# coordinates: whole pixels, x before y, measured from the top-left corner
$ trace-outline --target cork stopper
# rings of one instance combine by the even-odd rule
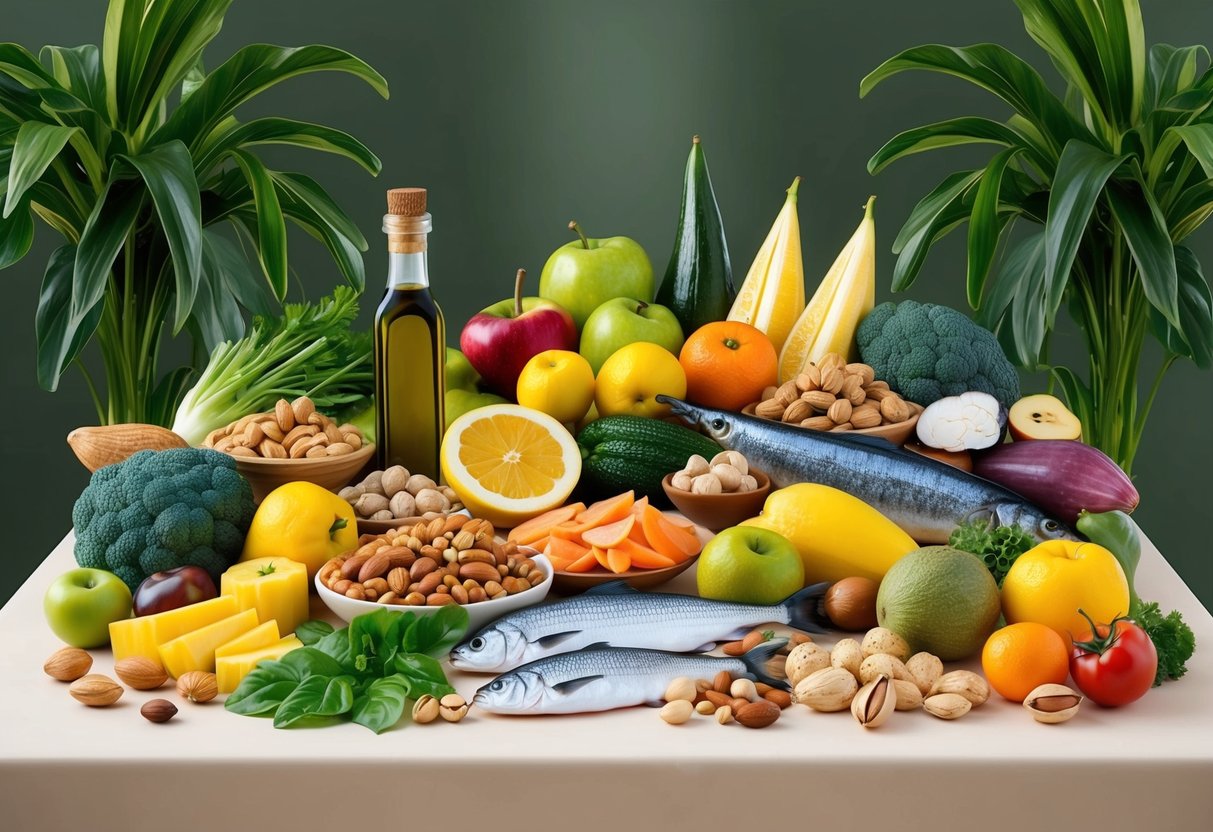
[[[405,188],[395,188],[387,190],[387,199],[388,213],[395,216],[418,217],[426,214],[427,200],[427,192],[425,188],[407,187]]]

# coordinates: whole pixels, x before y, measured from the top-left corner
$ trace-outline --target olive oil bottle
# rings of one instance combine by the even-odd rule
[[[378,460],[381,469],[396,464],[439,481],[439,448],[445,425],[444,402],[445,327],[442,312],[430,293],[427,257],[427,236],[432,226],[432,217],[427,211],[427,191],[421,188],[398,188],[387,191],[388,212],[383,218],[383,230],[388,236],[389,264],[386,292],[376,312],[375,370],[377,413]]]

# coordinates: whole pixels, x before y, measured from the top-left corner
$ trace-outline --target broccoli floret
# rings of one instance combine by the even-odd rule
[[[75,556],[81,566],[106,569],[118,575],[133,591],[151,573],[186,565],[196,565],[206,569],[217,583],[222,572],[239,557],[254,511],[251,487],[235,469],[234,458],[205,448],[138,452],[123,462],[97,470],[76,502],[72,515],[76,533]]]
[[[897,304],[887,302],[876,307],[861,323],[857,331],[857,341],[863,362],[872,366],[877,378],[885,380],[893,390],[909,400],[925,406],[942,398],[970,391],[984,392],[996,397],[1005,408],[1020,397],[1019,377],[994,335],[960,312],[944,306],[907,300]]]

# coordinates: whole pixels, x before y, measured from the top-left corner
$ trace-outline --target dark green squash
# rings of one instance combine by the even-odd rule
[[[588,490],[587,498],[599,499],[634,489],[637,497],[646,496],[662,505],[667,501],[661,483],[665,475],[682,469],[691,455],[698,454],[710,460],[722,450],[714,441],[688,428],[656,419],[620,415],[601,418],[587,425],[576,438],[583,459],[581,484]]]

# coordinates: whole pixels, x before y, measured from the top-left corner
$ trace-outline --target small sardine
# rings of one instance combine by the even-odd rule
[[[477,691],[472,704],[491,713],[529,715],[594,712],[645,704],[659,704],[669,684],[674,678],[711,679],[721,670],[727,670],[735,678],[748,678],[782,689],[787,689],[786,683],[769,676],[763,668],[764,663],[787,643],[785,639],[774,639],[763,643],[738,658],[720,658],[632,648],[595,647],[540,659],[497,677]]]
[[[804,588],[777,605],[763,606],[710,600],[688,595],[638,592],[623,581],[611,581],[578,596],[526,608],[506,615],[467,638],[450,652],[451,665],[459,669],[486,672],[502,672],[551,655],[581,649],[593,644],[685,652],[704,652],[717,642],[739,638],[757,625],[769,623],[786,624],[803,631],[824,632],[827,621],[821,611],[822,597],[829,584],[823,583]]]
[[[669,404],[676,416],[699,428],[725,449],[741,452],[752,466],[767,474],[776,489],[800,482],[822,484],[842,490],[873,506],[920,543],[946,543],[956,526],[966,521],[984,520],[995,526],[1018,525],[1041,542],[1054,539],[1079,540],[1074,531],[1016,493],[994,483],[934,459],[905,450],[877,437],[814,431],[727,411],[703,407],[659,394],[656,400]]]

